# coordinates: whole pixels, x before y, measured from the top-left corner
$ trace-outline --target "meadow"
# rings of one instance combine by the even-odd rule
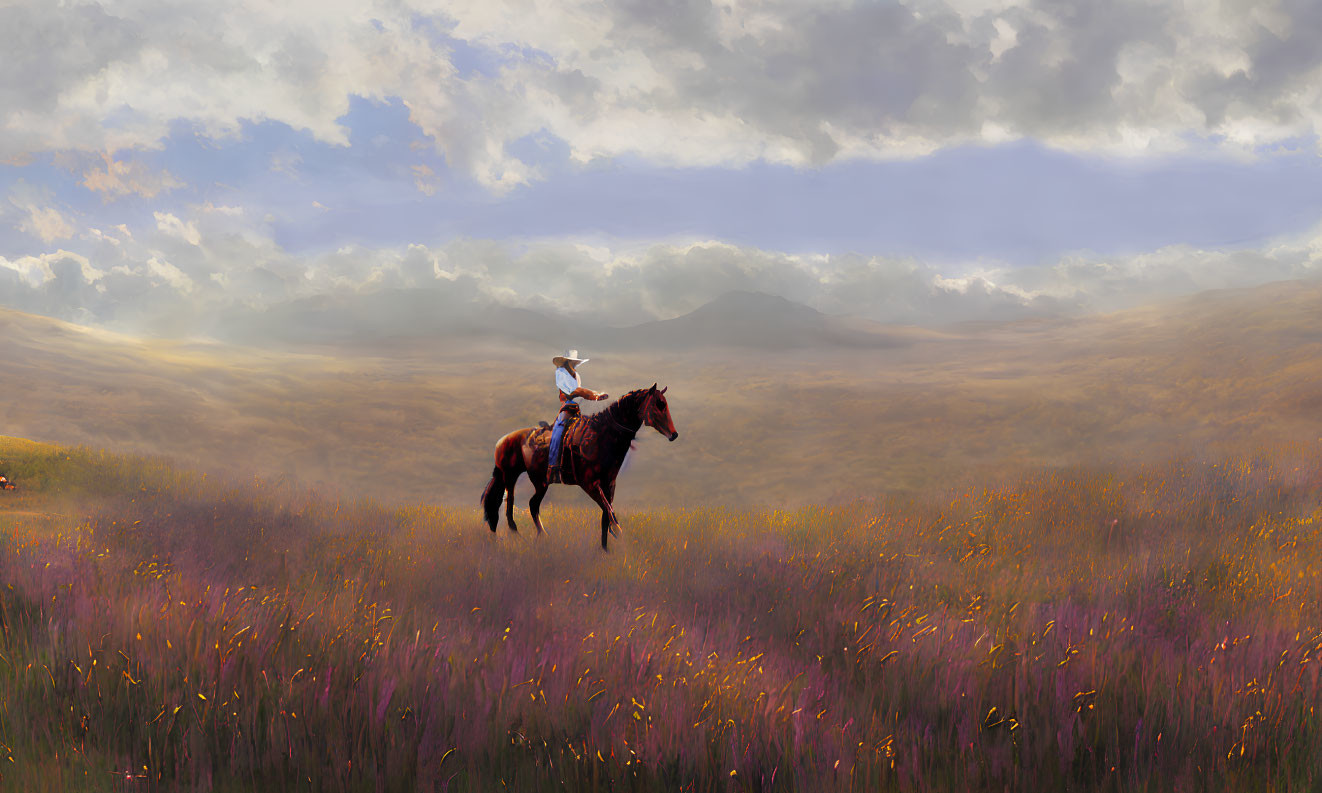
[[[1173,459],[1153,464],[997,468],[925,489],[802,509],[658,508],[622,510],[623,538],[603,555],[595,543],[596,510],[549,506],[546,537],[530,533],[487,532],[474,507],[391,506],[341,491],[195,473],[164,461],[3,438],[0,465],[23,489],[0,495],[0,787],[7,790],[582,790],[595,791],[1314,790],[1322,783],[1322,498],[1322,449],[1303,441],[1236,456]]]
[[[682,441],[669,445],[652,432],[643,432],[616,495],[623,508],[713,505],[798,508],[841,503],[882,492],[924,492],[984,468],[1153,463],[1176,457],[1242,456],[1258,448],[1322,436],[1316,384],[1322,377],[1322,284],[1308,280],[1195,298],[1111,315],[896,332],[894,346],[767,349],[713,345],[597,351],[583,372],[589,386],[616,395],[657,381],[670,387],[670,407]],[[507,431],[554,418],[548,349],[543,341],[413,338],[372,345],[259,349],[199,341],[143,340],[0,309],[0,367],[11,387],[0,389],[0,433],[66,444],[169,457],[197,470],[298,481],[367,494],[385,503],[468,504],[482,491],[495,441]]]

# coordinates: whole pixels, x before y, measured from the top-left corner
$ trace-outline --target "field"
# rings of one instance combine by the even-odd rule
[[[799,507],[836,504],[881,492],[920,491],[1007,466],[1161,463],[1174,457],[1232,457],[1322,434],[1316,385],[1322,375],[1322,284],[1309,280],[1196,298],[1113,315],[897,333],[906,343],[875,349],[828,347],[778,351],[718,346],[595,353],[583,371],[588,385],[615,395],[657,381],[670,387],[670,407],[682,440],[669,445],[654,433],[643,433],[617,494],[625,508],[684,506]],[[144,341],[0,310],[0,366],[10,387],[0,389],[0,433],[46,441],[170,457],[198,470],[296,480],[369,494],[383,503],[472,504],[486,481],[493,444],[505,431],[553,418],[554,393],[548,394],[550,349],[538,343],[420,338],[379,346],[263,350],[197,342]],[[587,503],[553,494],[552,501]]]
[[[580,492],[556,488],[542,510],[551,534],[538,538],[521,508],[522,534],[487,532],[476,506],[497,436],[545,416],[546,358],[531,345],[403,339],[379,347],[255,349],[195,341],[149,342],[2,311],[0,431],[64,445],[0,438],[0,468],[21,486],[0,496],[0,790],[813,790],[1316,790],[1322,783],[1322,689],[1322,433],[1316,384],[1322,377],[1322,286],[1296,281],[1105,316],[889,332],[890,347],[759,350],[726,345],[610,351],[593,360],[589,385],[618,393],[656,380],[669,387],[678,443],[644,432],[619,481],[623,538],[599,552],[596,511]]]
[[[158,460],[38,444],[0,438],[0,464],[24,489],[0,494],[0,750],[5,790],[716,790],[1315,790],[1322,782],[1322,500],[1322,449],[1282,443],[1254,454],[1145,464],[1007,468],[935,487],[803,509],[625,509],[623,538],[605,555],[596,547],[594,511],[545,509],[549,535],[488,533],[474,508],[398,506],[276,482],[195,474]]]

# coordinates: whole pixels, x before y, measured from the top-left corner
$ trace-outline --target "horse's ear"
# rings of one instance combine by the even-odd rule
[[[663,387],[660,392],[662,394],[664,394],[668,389],[668,385],[667,387]]]
[[[653,392],[657,391],[657,388],[658,384],[654,382],[653,386],[651,387],[650,391]]]

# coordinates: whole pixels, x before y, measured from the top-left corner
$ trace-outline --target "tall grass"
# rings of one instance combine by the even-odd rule
[[[1307,449],[1256,458],[1120,469],[1029,470],[991,485],[788,512],[676,509],[625,514],[624,541],[604,555],[595,546],[596,511],[545,509],[549,536],[486,532],[475,509],[395,508],[263,482],[217,482],[152,461],[3,442],[0,455],[33,504],[63,500],[56,516],[0,514],[0,770],[6,790],[374,790],[1313,790],[1321,783],[1322,515],[1315,491],[1322,459]]]

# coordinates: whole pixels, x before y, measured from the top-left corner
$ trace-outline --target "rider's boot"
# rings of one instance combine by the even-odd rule
[[[561,477],[560,464],[548,466],[547,481],[548,484],[561,483]]]

